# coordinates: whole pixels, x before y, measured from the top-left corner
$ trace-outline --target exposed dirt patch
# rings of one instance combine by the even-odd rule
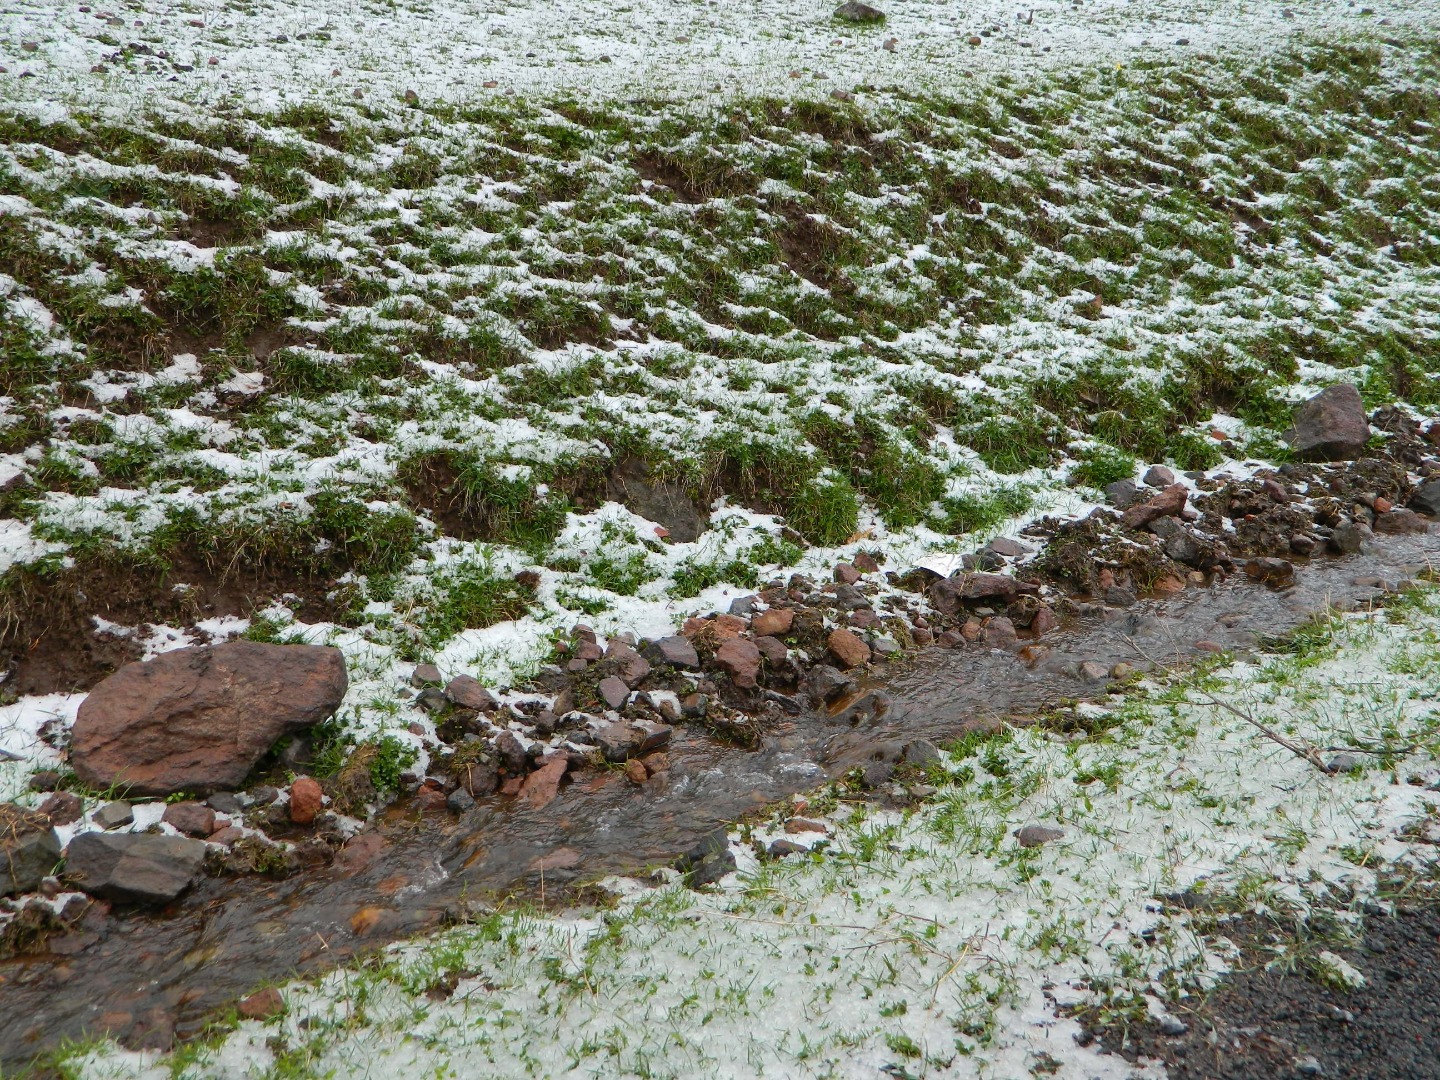
[[[632,163],[637,173],[644,179],[669,189],[680,202],[693,205],[706,202],[713,198],[753,193],[755,186],[753,178],[729,165],[717,160],[712,168],[692,162],[681,162],[667,155],[654,151],[646,151],[636,156]]]
[[[796,212],[787,215],[786,225],[777,231],[775,239],[784,263],[795,273],[828,292],[848,292],[851,287],[846,279],[836,271],[833,260],[844,242],[837,230],[807,214]]]
[[[326,581],[267,566],[231,566],[210,563],[190,555],[177,555],[168,569],[112,563],[82,565],[53,575],[34,573],[21,577],[0,600],[0,661],[8,675],[0,687],[6,694],[36,694],[85,691],[123,664],[139,659],[141,648],[133,637],[98,631],[95,616],[128,628],[159,624],[188,629],[200,621],[224,615],[245,616],[276,598],[295,597],[301,617],[311,620],[327,616]]]
[[[1331,948],[1366,977],[1364,987],[1339,990],[1304,972],[1267,971],[1264,964],[1275,955],[1264,949],[1271,936],[1257,923],[1244,924],[1244,966],[1190,1012],[1178,1013],[1189,1029],[1180,1036],[1164,1036],[1153,1023],[1126,1029],[1116,1025],[1092,1031],[1106,1049],[1134,1061],[1141,1056],[1163,1061],[1171,1080],[1285,1080],[1310,1076],[1356,1080],[1426,1080],[1440,1075],[1440,959],[1440,909],[1434,903],[1403,908],[1394,916],[1372,916],[1366,920],[1363,942],[1353,948]]]

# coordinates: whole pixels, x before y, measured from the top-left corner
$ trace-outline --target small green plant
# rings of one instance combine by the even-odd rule
[[[392,735],[386,735],[374,741],[375,755],[370,764],[369,775],[377,793],[384,795],[398,790],[404,771],[418,759],[418,752],[414,746]]]

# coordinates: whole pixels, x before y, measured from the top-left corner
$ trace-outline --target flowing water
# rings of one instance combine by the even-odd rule
[[[261,983],[319,972],[370,949],[456,919],[478,898],[517,893],[552,901],[578,882],[670,862],[708,831],[867,761],[888,746],[920,737],[940,741],[1005,718],[1020,720],[1062,700],[1104,696],[1105,685],[1076,678],[1078,661],[1183,663],[1218,647],[1241,650],[1295,627],[1331,604],[1347,607],[1369,603],[1383,592],[1374,581],[1401,582],[1440,557],[1440,535],[1382,539],[1365,555],[1314,560],[1297,568],[1295,586],[1277,591],[1237,578],[1076,621],[1043,639],[1050,651],[1031,667],[1012,654],[975,647],[925,651],[886,682],[890,707],[860,724],[822,713],[789,719],[753,751],[718,744],[698,729],[678,728],[670,749],[671,769],[638,789],[613,770],[584,774],[540,810],[494,800],[458,820],[394,810],[340,853],[334,865],[278,881],[258,877],[205,879],[175,908],[162,913],[124,913],[51,944],[59,951],[0,963],[0,1070],[22,1065],[65,1039],[107,1030],[132,1046],[161,1046],[198,1033],[207,1017]]]

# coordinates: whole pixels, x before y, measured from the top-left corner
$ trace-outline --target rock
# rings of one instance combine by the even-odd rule
[[[730,850],[727,832],[723,827],[707,835],[692,849],[675,862],[675,868],[683,875],[685,884],[692,889],[716,882],[738,868],[733,854]]]
[[[746,617],[753,615],[758,598],[753,594],[732,599],[728,610],[729,614]]]
[[[794,621],[795,613],[793,609],[785,608],[772,608],[753,616],[751,623],[751,630],[758,636],[782,636],[790,631]]]
[[[700,669],[700,662],[697,652],[689,640],[682,636],[675,635],[662,638],[647,644],[644,650],[645,657],[652,663],[694,670]]]
[[[1039,847],[1064,837],[1063,829],[1044,825],[1033,824],[1017,829],[1014,834],[1022,848],[1032,848]]]
[[[563,753],[556,753],[545,759],[541,765],[525,779],[519,795],[534,809],[539,809],[549,804],[557,796],[559,786],[569,767],[569,757]]]
[[[1154,465],[1149,468],[1143,477],[1143,483],[1148,486],[1156,488],[1165,488],[1176,484],[1176,477],[1173,471],[1162,465]]]
[[[1287,560],[1267,557],[1252,559],[1245,564],[1246,575],[1250,580],[1277,587],[1293,584],[1294,578],[1294,565]]]
[[[790,834],[817,833],[828,836],[829,828],[824,822],[800,816],[794,816],[787,820],[785,827],[785,831]]]
[[[1107,485],[1102,489],[1106,502],[1117,509],[1123,510],[1134,504],[1139,496],[1139,486],[1131,479],[1123,479]]]
[[[766,663],[773,668],[784,663],[789,656],[789,648],[777,638],[768,636],[754,638],[754,644]]]
[[[241,813],[246,805],[235,793],[222,792],[210,796],[206,801],[206,805],[218,813],[233,817]]]
[[[901,652],[901,646],[891,638],[882,636],[875,639],[871,644],[873,654],[877,659],[887,660]]]
[[[450,680],[444,690],[446,698],[455,706],[480,712],[491,711],[498,707],[499,703],[490,691],[476,679],[467,675],[459,675]]]
[[[412,796],[412,806],[422,813],[436,813],[448,811],[448,797],[442,786],[436,781],[427,779]]]
[[[1197,565],[1202,557],[1197,539],[1173,516],[1162,516],[1149,523],[1148,529],[1162,540],[1164,553],[1174,561],[1191,566]]]
[[[448,709],[451,704],[450,700],[443,690],[437,687],[426,687],[416,695],[415,702],[417,706],[428,713],[440,713]]]
[[[842,584],[837,586],[834,592],[835,599],[840,607],[845,610],[854,611],[870,608],[870,599],[859,589],[855,585]]]
[[[263,644],[244,640],[168,651],[149,661],[129,664],[100,683],[80,705],[72,736],[71,765],[84,783],[101,790],[118,784],[137,794],[165,795],[181,790],[203,793],[236,788],[281,736],[301,731],[331,716],[344,696],[348,681],[341,651],[324,646]]]
[[[983,639],[986,646],[993,649],[1008,650],[1018,642],[1018,635],[1013,622],[1008,617],[998,616],[987,621],[984,625]]]
[[[1160,1015],[1157,1019],[1157,1026],[1162,1035],[1173,1037],[1185,1034],[1188,1030],[1188,1025],[1177,1017],[1166,1013]]]
[[[761,662],[760,651],[753,641],[745,638],[734,638],[725,642],[720,646],[715,655],[716,662],[728,673],[736,686],[742,688],[753,688],[756,684]]]
[[[267,806],[275,802],[279,796],[278,789],[270,785],[260,785],[251,789],[247,794],[252,806]]]
[[[1058,624],[1058,620],[1053,610],[1047,605],[1041,605],[1033,614],[1030,626],[1031,632],[1038,637],[1050,632],[1055,629]]]
[[[859,0],[847,0],[847,2],[836,8],[833,13],[834,18],[855,23],[879,23],[884,21],[886,15],[878,9]]]
[[[77,835],[66,850],[66,878],[88,894],[124,903],[164,903],[173,900],[189,887],[199,873],[205,856],[206,846],[199,840],[145,833],[110,834],[90,832]]]
[[[303,825],[312,823],[322,807],[323,791],[318,781],[309,777],[300,777],[293,782],[290,789],[289,816],[293,823]]]
[[[476,800],[463,783],[448,795],[446,802],[446,807],[452,814],[463,815],[477,805]]]
[[[861,573],[851,564],[842,562],[834,566],[833,577],[836,582],[845,585],[853,585],[861,579]]]
[[[514,732],[507,730],[499,733],[494,742],[495,751],[506,771],[512,775],[521,775],[528,770],[530,759],[527,746]]]
[[[29,790],[35,792],[57,791],[63,779],[58,771],[51,770],[43,770],[33,774],[30,778],[27,785]]]
[[[178,831],[186,835],[202,839],[210,836],[215,830],[216,815],[214,810],[197,802],[186,801],[172,804],[166,807],[161,820],[170,825]]]
[[[284,1001],[279,989],[270,987],[242,999],[237,1006],[237,1013],[244,1019],[262,1021],[281,1015],[286,1011]]]
[[[110,830],[131,824],[133,820],[133,810],[130,803],[121,800],[117,800],[104,804],[91,815],[91,821],[103,830]]]
[[[1122,515],[1121,524],[1126,529],[1139,529],[1163,517],[1179,515],[1184,509],[1188,496],[1188,490],[1183,484],[1173,484],[1147,500],[1129,507]]]
[[[596,741],[607,761],[622,762],[666,745],[669,741],[673,732],[672,727],[645,720],[636,720],[611,724],[597,732]]]
[[[651,673],[652,669],[651,665],[632,645],[616,639],[607,644],[606,657],[615,665],[617,677],[623,681],[628,688],[633,689],[640,685]]]
[[[1078,668],[1079,677],[1086,681],[1093,682],[1102,682],[1108,677],[1108,669],[1104,664],[1096,661],[1085,661],[1080,664]]]
[[[0,897],[34,891],[39,888],[42,880],[53,873],[61,857],[61,844],[49,818],[12,803],[0,803]]]
[[[1428,523],[1418,514],[1412,510],[1401,508],[1378,514],[1373,525],[1374,532],[1393,535],[1412,534],[1422,534],[1428,532]]]
[[[784,838],[780,838],[771,842],[767,849],[768,856],[773,859],[783,858],[793,854],[808,854],[810,849],[806,846]]]
[[[444,682],[443,677],[437,666],[431,663],[425,663],[415,667],[410,677],[410,683],[413,687],[422,688],[429,686],[439,686]]]
[[[644,763],[637,758],[633,758],[626,762],[625,771],[626,778],[632,783],[640,785],[645,783],[649,775]]]
[[[467,764],[457,769],[456,774],[460,786],[458,790],[462,790],[470,796],[476,798],[494,793],[501,784],[498,771],[493,764],[477,762]]]
[[[1440,479],[1432,479],[1418,485],[1408,500],[1408,506],[1414,510],[1432,516],[1440,516]],[[1440,430],[1439,424],[1436,430]]]
[[[1102,590],[1101,598],[1105,604],[1115,607],[1126,607],[1135,604],[1138,598],[1134,590],[1128,587],[1119,585],[1110,585]]]
[[[859,552],[852,558],[851,562],[854,567],[863,574],[875,573],[879,571],[879,564],[874,556],[866,552]]]
[[[993,539],[986,546],[987,550],[997,555],[1012,558],[1031,553],[1032,549],[1026,545],[1012,538],[1001,536]]]
[[[685,696],[680,702],[682,716],[693,719],[703,719],[708,713],[708,696],[703,693],[695,692]]]
[[[217,844],[224,847],[230,847],[244,837],[245,833],[242,828],[234,826],[227,826],[216,831],[205,838],[207,843]]]
[[[961,597],[966,600],[991,600],[1001,603],[1010,603],[1020,591],[1019,584],[1013,576],[1003,574],[976,572],[962,574],[956,583]]]
[[[51,795],[39,808],[38,812],[46,816],[52,825],[67,825],[76,822],[83,816],[84,808],[83,800],[71,792],[59,791]]]
[[[700,629],[708,629],[717,643],[726,641],[743,634],[748,628],[749,621],[738,616],[726,614],[717,614],[713,618],[701,622]],[[687,620],[687,630],[694,620]]]
[[[827,704],[840,696],[854,685],[853,680],[831,665],[820,664],[811,669],[807,681],[808,692],[816,701]]]
[[[610,676],[601,680],[597,687],[597,691],[602,701],[612,709],[620,709],[626,703],[630,692],[629,688],[623,680],[614,676]]]
[[[1326,771],[1332,774],[1348,773],[1362,768],[1366,759],[1361,755],[1348,752],[1341,752],[1331,757],[1325,764]]]
[[[947,649],[952,649],[960,645],[964,639],[959,632],[951,630],[941,632],[936,638],[935,643],[937,647]]]
[[[904,745],[902,752],[902,760],[907,764],[920,768],[925,768],[941,760],[941,754],[935,744],[927,740],[914,740]]]
[[[942,615],[952,615],[959,609],[961,602],[960,592],[956,580],[948,577],[938,579],[932,582],[928,588],[930,601],[935,610]]]
[[[870,658],[870,648],[862,639],[851,631],[841,628],[831,632],[827,639],[828,650],[839,661],[842,668],[851,668],[866,663]]]
[[[1339,554],[1355,554],[1360,552],[1363,545],[1374,536],[1369,526],[1347,518],[1341,521],[1332,529],[1329,544],[1332,550]]]
[[[1265,496],[1278,505],[1288,505],[1291,501],[1290,493],[1278,482],[1273,479],[1264,479],[1261,483],[1261,491]]]
[[[1295,414],[1293,444],[1299,458],[1308,461],[1333,461],[1354,459],[1362,454],[1370,436],[1370,428],[1364,406],[1357,388],[1351,384],[1336,384],[1325,389],[1302,404]]]

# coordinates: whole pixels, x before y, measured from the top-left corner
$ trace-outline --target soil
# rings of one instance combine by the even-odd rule
[[[136,637],[102,633],[95,624],[96,616],[125,627],[142,628],[157,624],[193,630],[197,622],[221,616],[245,616],[283,596],[310,620],[327,616],[326,582],[289,570],[266,566],[217,566],[193,555],[181,553],[172,558],[168,569],[115,562],[83,564],[54,574],[32,573],[0,599],[0,662],[7,674],[0,688],[8,696],[86,691],[119,667],[140,658],[142,648]]]
[[[1349,990],[1332,988],[1303,971],[1266,971],[1271,935],[1252,923],[1245,941],[1243,965],[1192,1011],[1176,1011],[1189,1028],[1183,1035],[1167,1037],[1152,1023],[1138,1029],[1113,1026],[1095,1032],[1104,1047],[1133,1061],[1145,1058],[1163,1062],[1171,1080],[1285,1080],[1309,1076],[1346,1080],[1429,1080],[1440,1075],[1440,905],[1428,903],[1366,918],[1362,940],[1353,948],[1330,947],[1365,976],[1365,986]]]

